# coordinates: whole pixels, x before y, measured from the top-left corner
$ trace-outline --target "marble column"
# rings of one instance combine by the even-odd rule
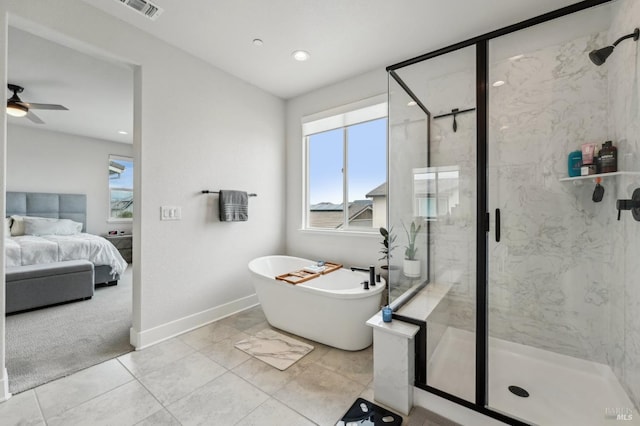
[[[366,323],[373,328],[374,344],[374,400],[403,414],[408,415],[413,405],[414,362],[415,356],[414,352],[415,336],[419,329],[418,326],[395,320],[389,323],[383,322],[379,312]]]

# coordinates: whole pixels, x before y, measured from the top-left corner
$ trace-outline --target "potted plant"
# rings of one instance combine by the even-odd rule
[[[384,261],[380,268],[381,270],[380,275],[385,279],[387,287],[383,294],[381,302],[381,307],[388,307],[390,299],[390,270],[393,271],[398,269],[397,267],[389,264],[389,260],[392,256],[391,253],[396,246],[394,244],[396,236],[390,232],[392,228],[388,231],[385,227],[380,227],[379,231],[383,238],[382,243],[382,248],[380,251],[383,255],[379,260]],[[392,279],[395,282],[397,282],[397,272]]]
[[[405,257],[403,267],[403,271],[405,276],[412,278],[420,277],[421,273],[421,264],[419,259],[416,259],[416,254],[418,250],[416,246],[416,239],[422,225],[417,225],[413,220],[408,230],[403,223],[403,227],[406,233],[408,244],[405,248]]]
[[[382,247],[380,251],[383,255],[379,260],[384,260],[384,264],[381,266],[382,272],[381,274],[385,279],[389,284],[389,271],[394,271],[398,269],[398,267],[389,264],[389,260],[392,256],[391,253],[396,247],[394,244],[397,236],[392,233],[392,228],[388,231],[385,227],[380,227],[379,232],[383,236]],[[397,281],[396,277],[392,277],[392,281]]]
[[[379,251],[384,255],[378,260],[386,260],[388,265],[388,259],[391,258],[391,251],[396,247],[392,245],[395,242],[396,236],[392,234],[384,227],[380,227],[379,230],[380,234],[384,237],[382,242],[383,248]]]

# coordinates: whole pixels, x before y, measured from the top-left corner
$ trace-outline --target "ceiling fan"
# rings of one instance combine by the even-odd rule
[[[53,110],[69,110],[65,107],[57,104],[48,104],[24,102],[19,98],[18,94],[23,92],[24,88],[20,86],[12,84],[8,84],[8,89],[14,93],[7,101],[7,105],[6,110],[7,114],[17,117],[25,117],[37,124],[44,124],[44,122],[35,114],[31,111],[32,109]]]

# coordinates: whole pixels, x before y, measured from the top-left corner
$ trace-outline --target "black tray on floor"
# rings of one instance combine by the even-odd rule
[[[358,398],[345,414],[340,421],[337,422],[336,426],[346,426],[350,424],[356,424],[359,426],[400,426],[402,423],[402,417],[373,403],[362,398]]]

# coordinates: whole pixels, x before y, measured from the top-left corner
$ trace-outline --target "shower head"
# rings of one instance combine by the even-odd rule
[[[622,41],[629,38],[633,38],[636,42],[640,37],[640,29],[636,28],[633,33],[627,35],[620,38],[613,43],[613,45],[607,46],[603,48],[594,50],[589,53],[589,57],[595,65],[599,66],[605,63],[607,59],[613,52],[615,47]]]
[[[606,59],[610,56],[614,49],[614,46],[607,46],[600,49],[594,50],[589,53],[589,57],[595,65],[599,66],[605,63]]]

